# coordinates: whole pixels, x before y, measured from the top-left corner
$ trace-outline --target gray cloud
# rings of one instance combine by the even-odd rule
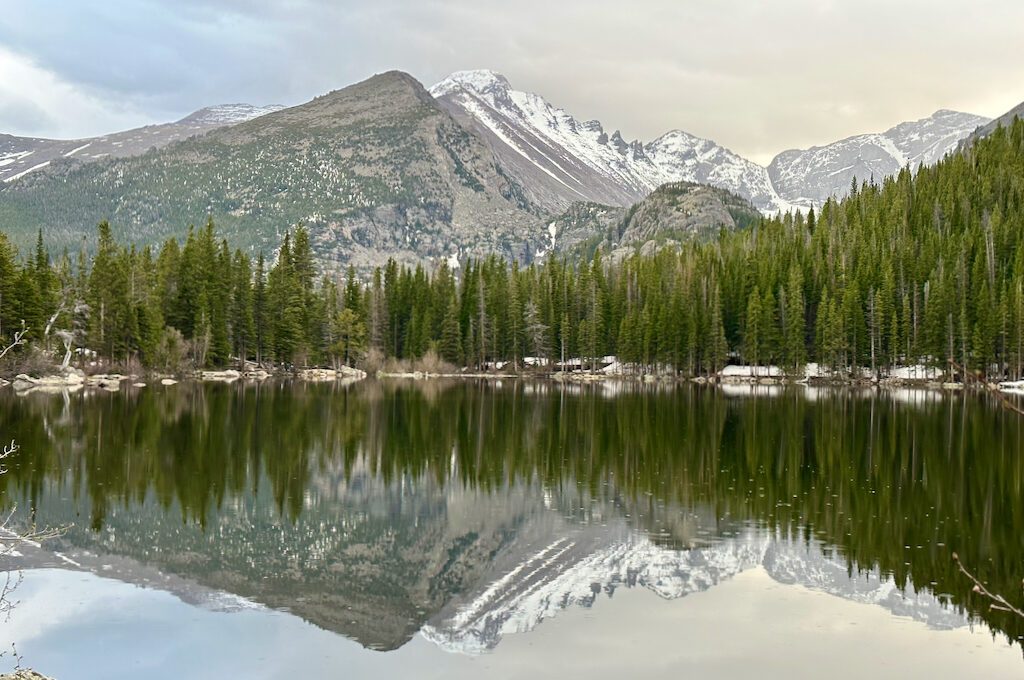
[[[513,3],[486,0],[262,1],[52,0],[48,2],[10,3],[0,21],[0,47],[22,56],[123,118],[141,113],[153,121],[166,120],[208,104],[230,101],[294,104],[392,67],[408,71],[428,84],[457,69],[488,67],[505,73],[516,87],[537,92],[579,116],[598,119],[630,136],[649,139],[675,127],[708,137],[762,162],[783,148],[810,145],[928,115],[937,108],[954,108],[993,116],[1024,99],[1024,43],[1019,38],[1024,5],[1014,0],[931,0],[836,2],[829,0],[779,0],[763,3],[734,0],[638,0],[629,4],[607,0],[523,0]],[[34,126],[0,114],[0,130],[39,134],[75,128],[74,110],[56,124],[43,118]]]

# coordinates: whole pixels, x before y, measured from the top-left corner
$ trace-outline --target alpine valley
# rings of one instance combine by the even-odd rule
[[[765,168],[709,140],[675,129],[649,142],[628,141],[596,120],[582,121],[535,94],[515,90],[506,78],[490,70],[456,72],[428,89],[406,73],[388,72],[291,108],[233,105],[205,108],[179,121],[88,139],[62,141],[0,135],[0,227],[20,248],[30,246],[40,228],[50,250],[90,248],[97,222],[109,220],[117,237],[145,246],[185,235],[189,226],[212,218],[232,246],[273,253],[286,230],[300,221],[309,227],[315,257],[329,271],[352,265],[365,270],[393,258],[402,263],[457,262],[492,253],[527,264],[554,251],[587,256],[600,246],[612,254],[648,250],[753,224],[757,216],[819,206],[831,196],[843,197],[854,180],[879,180],[904,168],[934,163],[990,121],[985,117],[943,110],[876,134],[863,134],[812,149],[783,151]]]

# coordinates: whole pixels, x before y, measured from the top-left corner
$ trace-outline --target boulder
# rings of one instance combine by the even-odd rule
[[[224,382],[233,382],[241,378],[241,373],[233,369],[218,371],[199,371],[197,376],[201,381]]]
[[[303,380],[313,382],[341,380],[351,381],[360,380],[366,377],[366,372],[345,365],[338,369],[320,368],[303,369],[298,372],[298,377]]]
[[[86,384],[91,387],[96,387],[112,391],[118,391],[122,381],[129,380],[129,377],[118,374],[98,374],[90,376],[85,379]]]
[[[26,374],[21,374],[17,375],[13,383],[15,391],[23,391],[35,389],[49,389],[58,390],[63,388],[76,387],[80,387],[84,383],[84,378],[77,373],[69,372],[69,373],[50,375],[37,378]]]

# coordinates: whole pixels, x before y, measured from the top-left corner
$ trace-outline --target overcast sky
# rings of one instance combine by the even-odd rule
[[[859,132],[876,131],[947,108],[996,117],[1024,99],[1024,3],[1019,0],[763,0],[370,0],[101,0],[0,0],[0,133],[77,138],[177,118],[205,105],[234,102],[296,104],[391,68],[410,72],[428,86],[454,69],[489,68],[504,73],[516,88],[536,92],[581,119],[598,118],[608,129],[621,128],[624,138],[649,140],[675,127],[711,139],[762,163],[783,149],[826,143]]]

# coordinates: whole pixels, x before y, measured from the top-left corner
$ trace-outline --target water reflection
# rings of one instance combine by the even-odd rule
[[[153,584],[209,606],[230,608],[258,604],[286,610],[374,649],[400,648],[418,631],[447,649],[474,652],[494,647],[507,632],[529,630],[561,608],[609,596],[621,587],[641,586],[670,599],[707,588],[757,566],[781,583],[799,583],[856,601],[873,602],[941,628],[964,625],[966,612],[1014,639],[1024,632],[1021,623],[976,598],[949,558],[954,549],[997,592],[1017,594],[1024,564],[1022,426],[1015,416],[978,397],[924,393],[778,389],[764,395],[699,387],[568,386],[546,383],[370,383],[346,387],[273,383],[260,386],[183,385],[113,394],[0,396],[0,433],[18,439],[23,449],[0,482],[4,499],[32,509],[40,525],[73,525],[62,538],[20,558],[20,565],[90,569],[133,582]]]

